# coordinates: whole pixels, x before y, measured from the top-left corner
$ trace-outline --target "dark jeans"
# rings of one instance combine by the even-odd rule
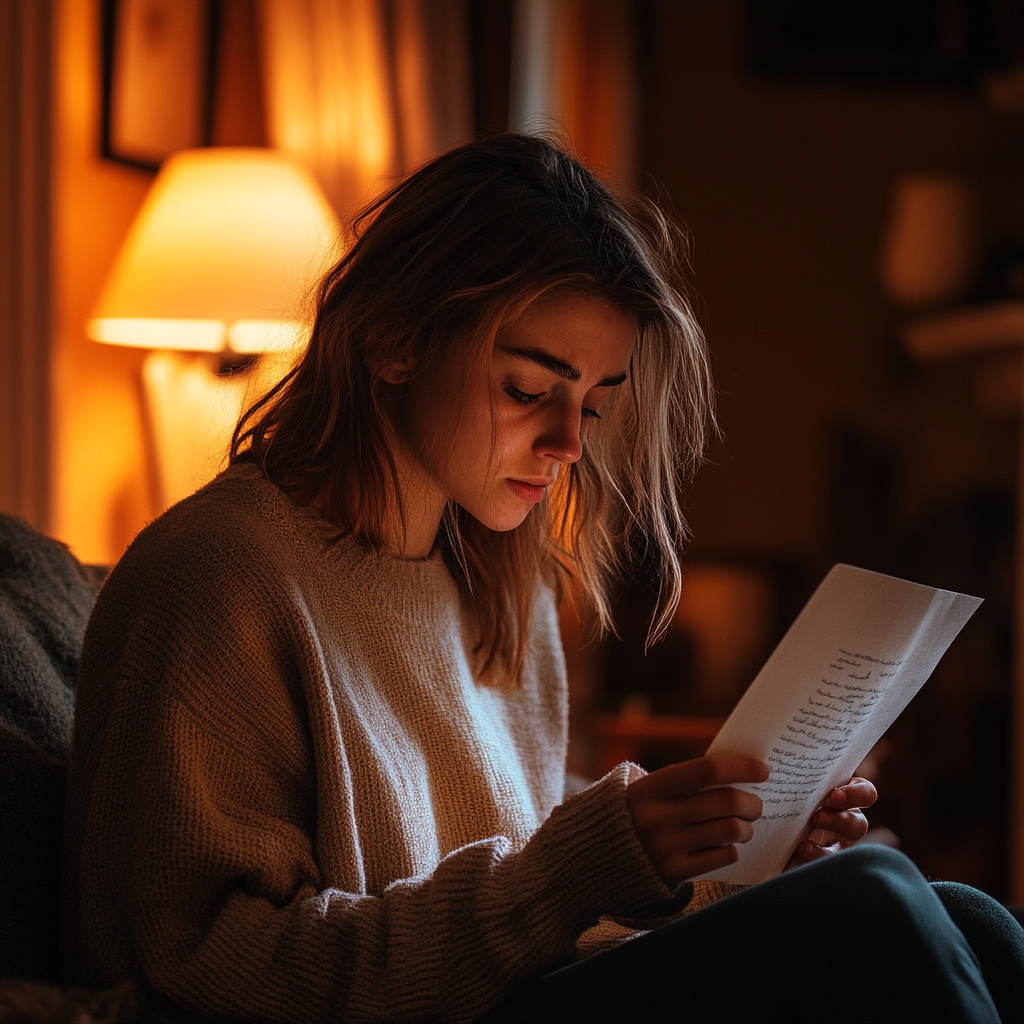
[[[864,845],[777,877],[616,948],[537,979],[481,1018],[479,1024],[562,1022],[750,1022],[826,1020],[832,1022],[970,1022],[974,1024],[1024,1021],[1024,931],[1002,907],[978,891],[951,883],[930,885],[906,857],[888,848]]]

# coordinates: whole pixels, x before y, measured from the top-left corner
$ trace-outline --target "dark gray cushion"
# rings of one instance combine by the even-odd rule
[[[74,706],[74,689],[84,630],[103,574],[79,564],[66,547],[38,533],[21,519],[0,514],[0,977],[18,976],[45,979],[55,976],[61,840],[64,793],[64,767],[70,745]]]

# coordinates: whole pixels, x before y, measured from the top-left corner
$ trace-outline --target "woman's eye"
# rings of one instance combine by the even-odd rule
[[[544,391],[537,393],[526,393],[508,381],[504,381],[501,386],[505,394],[518,404],[525,406],[530,406],[541,400],[548,393]],[[584,406],[581,410],[581,419],[601,419],[600,415],[596,410]]]
[[[545,392],[534,394],[525,393],[509,382],[504,382],[502,386],[503,391],[513,400],[519,404],[524,405],[531,405],[537,402],[544,396]]]

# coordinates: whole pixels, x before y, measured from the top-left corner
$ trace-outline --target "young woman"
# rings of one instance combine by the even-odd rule
[[[756,826],[761,803],[731,785],[766,779],[766,766],[746,757],[704,757],[648,775],[628,764],[565,800],[566,692],[554,602],[569,579],[607,623],[606,580],[634,549],[659,560],[664,585],[654,633],[669,620],[678,594],[684,525],[678,496],[713,420],[707,359],[680,281],[680,238],[650,204],[629,212],[577,162],[540,138],[508,135],[454,150],[403,181],[358,220],[356,241],[321,286],[310,346],[295,372],[245,414],[234,439],[230,469],[142,532],[107,581],[90,624],[82,663],[69,792],[66,888],[67,954],[76,979],[94,986],[132,979],[152,1020],[529,1020],[800,1019],[998,1021],[999,978],[975,954],[933,890],[906,860],[889,851],[833,853],[863,836],[874,788],[860,779],[834,791],[814,821],[834,842],[802,845],[782,878],[715,902],[727,889],[687,881],[733,860]],[[1007,968],[1010,990],[1024,975],[1022,943],[982,925],[975,950]],[[714,903],[659,928],[684,909]]]

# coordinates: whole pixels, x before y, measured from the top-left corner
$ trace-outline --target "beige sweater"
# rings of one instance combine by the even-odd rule
[[[331,529],[249,468],[235,467],[142,532],[111,575],[100,596],[86,636],[79,687],[68,801],[65,898],[66,952],[73,978],[96,988],[128,977],[138,983],[153,1006],[166,999],[172,1017],[219,1016],[289,1021],[409,1019],[471,1020],[534,975],[574,959],[576,940],[603,915],[658,916],[680,904],[654,872],[635,835],[623,797],[634,768],[623,765],[596,785],[561,802],[567,730],[564,667],[551,594],[539,597],[523,687],[510,693],[474,681],[456,587],[440,557],[413,562],[367,553],[349,540],[330,546]]]

